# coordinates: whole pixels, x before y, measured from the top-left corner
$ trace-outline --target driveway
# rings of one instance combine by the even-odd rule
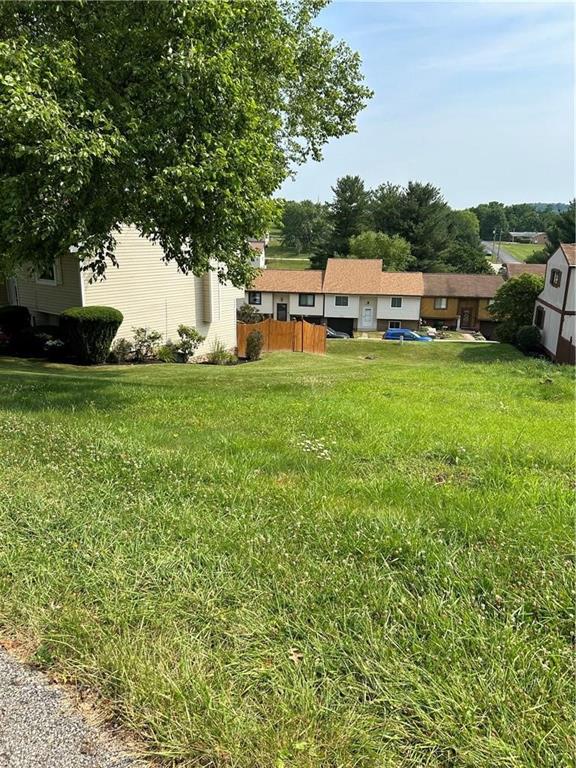
[[[482,245],[486,253],[492,254],[496,257],[496,261],[503,264],[510,263],[522,263],[510,253],[500,244],[496,243],[493,245],[492,241],[482,241]]]

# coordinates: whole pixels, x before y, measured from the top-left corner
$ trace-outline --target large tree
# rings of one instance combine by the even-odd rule
[[[311,252],[317,244],[324,242],[329,235],[330,227],[328,220],[328,213],[326,205],[312,202],[308,199],[301,202],[287,201],[283,204],[282,221],[282,240],[284,245],[295,248],[298,252]]]
[[[346,257],[350,251],[350,239],[365,229],[369,216],[369,196],[362,179],[358,176],[347,175],[338,179],[335,185],[332,189],[334,196],[332,201],[329,205],[329,222],[331,226],[330,234],[326,242],[318,248],[311,260],[313,268],[324,268],[329,257],[337,256]]]
[[[448,230],[448,215],[450,210],[443,198],[439,189],[428,183],[409,182],[401,198],[401,220],[398,234],[404,237],[411,245],[412,253],[416,260],[415,267],[423,271],[429,271],[437,260],[440,253],[449,245],[450,241]]]
[[[490,307],[490,311],[496,321],[500,323],[497,334],[501,341],[513,342],[520,327],[531,325],[533,317],[536,299],[544,287],[544,279],[541,275],[527,274],[522,274],[505,282],[498,290]]]
[[[479,219],[480,229],[480,237],[484,240],[491,240],[495,237],[498,239],[501,235],[504,236],[509,229],[509,223],[506,214],[505,206],[501,203],[496,201],[488,202],[471,209]]]
[[[122,223],[133,224],[163,247],[167,257],[186,271],[204,272],[213,257],[227,265],[229,277],[239,284],[250,274],[247,237],[263,233],[275,209],[269,198],[296,165],[310,158],[319,159],[326,140],[354,131],[355,118],[371,93],[363,86],[358,55],[313,23],[324,0],[183,0],[179,2],[3,2],[0,7],[0,258],[8,266],[30,261],[42,265],[72,246],[79,246],[79,257],[100,273],[113,255],[114,233]]]
[[[548,255],[552,255],[558,248],[561,243],[576,243],[576,200],[572,200],[566,210],[559,214],[554,218],[553,222],[547,231],[548,243],[546,247]]]
[[[404,271],[413,261],[409,242],[397,235],[388,235],[384,233],[367,230],[350,239],[350,256],[359,259],[382,259],[384,271]]]

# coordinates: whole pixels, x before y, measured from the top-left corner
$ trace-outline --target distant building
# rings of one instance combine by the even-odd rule
[[[547,242],[547,237],[545,232],[529,232],[509,232],[510,241],[515,242],[539,244],[545,245]]]
[[[254,254],[251,262],[253,266],[262,269],[266,268],[265,260],[266,254],[266,246],[268,242],[268,239],[249,239],[248,243]]]
[[[528,264],[520,262],[504,263],[500,272],[506,280],[524,274],[534,274],[544,276],[546,272],[546,264]]]
[[[561,363],[576,363],[576,244],[561,244],[548,261],[546,266],[545,285],[536,302],[534,316],[534,324],[542,331],[542,347],[554,361]]]

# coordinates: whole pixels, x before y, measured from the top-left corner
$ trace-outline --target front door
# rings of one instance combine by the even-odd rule
[[[370,306],[364,306],[362,313],[362,328],[372,328],[373,322],[373,308]]]
[[[277,320],[282,321],[287,321],[287,303],[278,303],[276,309],[276,314]]]
[[[473,314],[472,308],[461,308],[461,328],[471,328],[472,324],[472,320]]]

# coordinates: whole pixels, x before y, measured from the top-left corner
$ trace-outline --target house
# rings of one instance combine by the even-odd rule
[[[537,298],[534,315],[534,323],[541,331],[543,348],[555,362],[575,364],[576,360],[576,244],[561,244],[547,262],[544,288]]]
[[[250,238],[248,243],[253,252],[252,266],[261,269],[266,269],[265,258],[265,251],[268,240],[266,239],[254,239]]]
[[[547,242],[547,237],[546,232],[537,232],[523,231],[521,232],[508,232],[511,242],[539,244],[545,245]]]
[[[328,259],[326,271],[314,270],[268,270],[258,276],[246,295],[246,300],[265,316],[280,320],[303,318],[309,322],[324,323],[337,330],[352,334],[356,331],[369,331],[384,330],[390,327],[418,327],[422,286],[421,273],[394,273],[382,272],[382,260]]]
[[[177,326],[183,324],[195,327],[206,339],[198,351],[199,355],[207,352],[216,339],[229,348],[236,346],[236,301],[245,292],[227,283],[221,284],[215,272],[209,272],[201,277],[183,274],[173,262],[164,263],[162,247],[141,236],[135,227],[124,227],[118,235],[115,254],[119,267],[108,266],[105,279],[90,282],[91,273],[82,271],[77,257],[71,252],[56,258],[52,266],[40,273],[24,269],[7,281],[8,303],[26,306],[29,310],[34,324],[58,324],[58,315],[68,307],[102,305],[115,307],[123,313],[124,319],[117,337],[131,337],[133,327],[147,327],[162,333],[164,340],[177,339]]]
[[[528,264],[520,262],[513,263],[507,263],[502,266],[501,273],[506,280],[524,274],[534,274],[544,276],[546,271],[546,264]]]
[[[421,307],[421,316],[424,323],[435,325],[441,324],[454,329],[480,330],[487,338],[491,336],[495,327],[495,322],[489,311],[489,306],[499,288],[503,283],[503,278],[499,275],[446,273],[423,273],[424,290]]]

